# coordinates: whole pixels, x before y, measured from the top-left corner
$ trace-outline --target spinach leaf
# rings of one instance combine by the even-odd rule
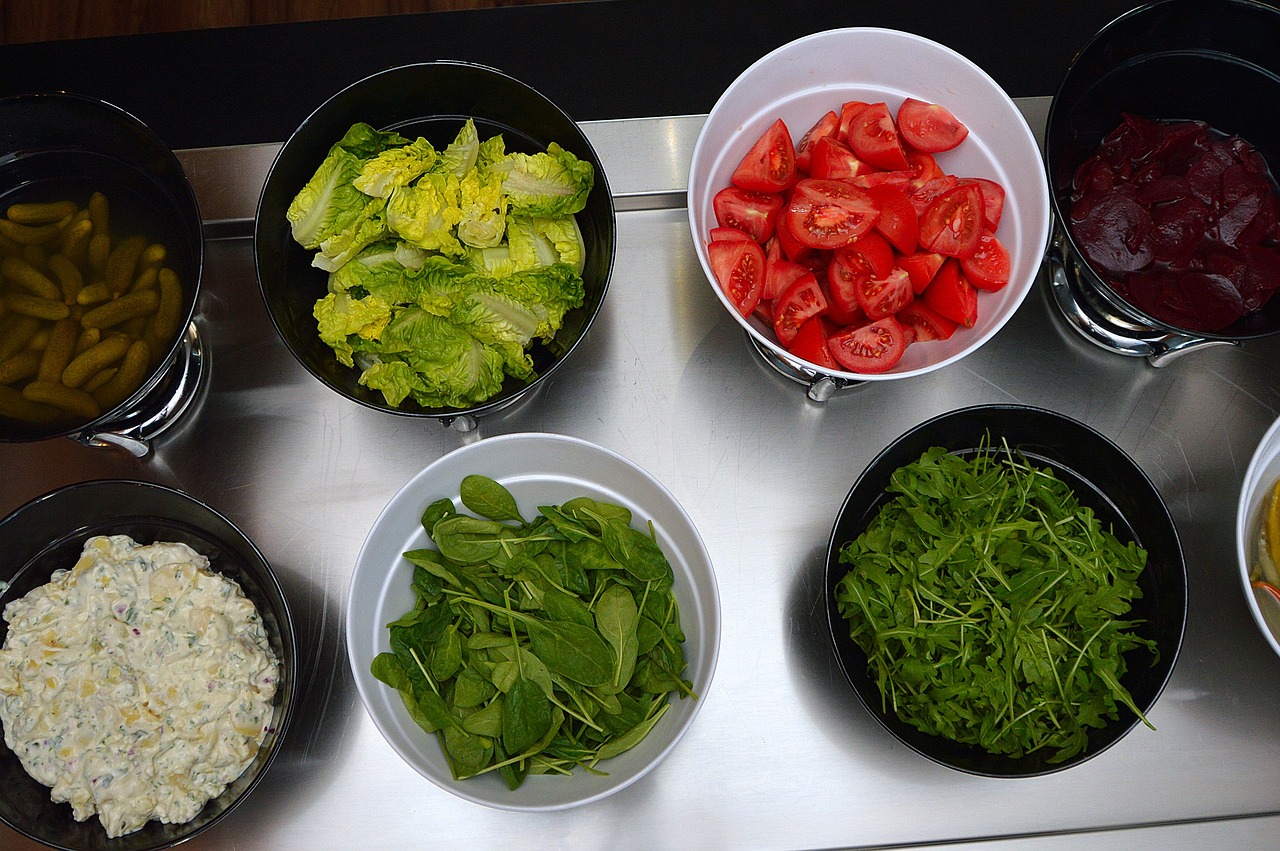
[[[511,520],[523,523],[516,501],[504,485],[488,477],[472,474],[463,478],[460,487],[460,498],[464,506],[482,517],[500,521]]]

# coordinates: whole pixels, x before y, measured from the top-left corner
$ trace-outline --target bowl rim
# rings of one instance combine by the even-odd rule
[[[889,381],[922,375],[948,366],[978,350],[1012,319],[1033,289],[1048,250],[1053,218],[1048,180],[1039,144],[1017,105],[991,75],[965,55],[946,45],[916,33],[890,28],[871,26],[855,26],[828,29],[803,36],[776,47],[753,62],[734,79],[717,100],[699,131],[691,157],[691,169],[708,157],[707,129],[730,94],[748,85],[748,78],[783,54],[826,39],[866,37],[889,38],[921,45],[950,57],[967,67],[985,82],[1017,119],[1000,132],[1016,133],[1040,165],[1035,197],[1027,193],[1027,204],[1046,226],[1034,235],[1035,245],[1029,247],[1027,255],[1039,258],[1035,271],[1026,281],[1008,284],[1019,294],[1005,314],[978,338],[956,353],[939,361],[909,370],[878,373],[861,373],[822,367],[799,358],[788,351],[769,335],[763,334],[735,310],[715,280],[706,255],[706,236],[698,232],[694,218],[698,206],[697,186],[691,172],[685,195],[688,222],[696,253],[705,278],[722,306],[755,344],[766,347],[775,357],[807,374],[833,379],[840,383]]]
[[[1061,764],[1048,764],[1031,771],[1012,770],[1015,759],[1009,758],[1010,772],[991,771],[949,760],[922,746],[925,741],[945,742],[950,746],[985,754],[978,746],[962,744],[911,729],[920,741],[909,740],[892,725],[892,711],[885,712],[854,682],[855,674],[849,667],[844,645],[850,645],[857,654],[862,652],[848,637],[848,629],[833,596],[839,551],[847,539],[839,533],[855,495],[872,473],[878,471],[903,444],[954,421],[974,417],[1005,416],[1055,421],[1071,430],[1086,433],[1118,458],[1127,459],[1126,474],[1157,499],[1145,508],[1168,537],[1169,547],[1176,556],[1173,572],[1175,589],[1182,602],[1176,623],[1176,643],[1159,649],[1159,664],[1166,669],[1143,709],[1144,715],[1151,712],[1171,680],[1186,637],[1188,583],[1185,559],[1177,526],[1153,481],[1132,456],[1105,434],[1075,418],[1050,409],[1024,404],[993,403],[972,405],[940,413],[906,429],[873,458],[855,478],[836,515],[825,555],[823,593],[828,638],[835,660],[859,703],[893,739],[930,761],[965,774],[1011,780],[1046,776],[1062,772],[1095,758],[1120,742],[1141,722],[1128,708],[1120,707],[1120,718],[1097,730],[1099,734],[1110,727],[1119,730],[1110,741],[1095,744]],[[1016,450],[1026,441],[1016,441],[1010,444]],[[1110,496],[1087,482],[1105,496]]]
[[[590,138],[561,106],[532,85],[498,68],[478,62],[452,59],[437,59],[394,65],[360,77],[336,90],[310,111],[286,139],[273,157],[256,202],[252,239],[256,283],[270,322],[284,346],[308,374],[341,397],[371,410],[412,418],[440,420],[446,427],[456,419],[482,416],[501,411],[529,397],[548,383],[545,379],[557,370],[583,342],[599,316],[612,281],[617,255],[617,210],[602,159]],[[571,344],[531,381],[507,394],[501,392],[488,400],[466,408],[396,408],[374,398],[362,398],[332,383],[315,369],[291,341],[271,307],[263,274],[259,241],[265,238],[263,209],[272,179],[293,143],[318,121],[321,113],[359,89],[369,87],[390,76],[423,71],[430,68],[469,69],[492,75],[524,90],[567,122],[577,127],[582,143],[594,161],[595,180],[591,195],[602,194],[608,209],[609,245],[600,286],[600,297],[594,309],[587,315],[582,332]]]
[[[298,683],[300,668],[296,628],[287,595],[270,563],[255,542],[232,520],[203,500],[174,486],[131,478],[96,478],[58,486],[32,498],[0,518],[0,532],[12,522],[20,522],[22,518],[72,494],[104,489],[135,489],[152,492],[184,503],[225,525],[260,563],[263,569],[262,576],[255,576],[279,602],[279,611],[272,611],[279,633],[279,639],[285,655],[291,662],[291,668],[285,668],[286,659],[280,659],[282,677],[276,701],[282,710],[275,728],[275,737],[264,753],[260,745],[262,764],[238,795],[219,812],[190,830],[183,830],[190,822],[170,826],[182,833],[176,838],[139,846],[146,849],[170,848],[185,842],[219,824],[247,799],[263,780],[284,747],[301,692]],[[35,841],[60,848],[70,848],[47,836],[34,834],[0,814],[0,820],[16,832]],[[68,528],[57,540],[87,537],[88,529],[73,518],[69,518]],[[24,573],[36,553],[27,556],[14,575],[4,579],[6,584]],[[125,842],[136,833],[104,842]],[[155,519],[165,522],[182,522],[154,514]],[[87,524],[94,527],[109,525],[110,520]],[[195,527],[200,533],[219,538],[200,527]],[[218,799],[214,798],[206,802],[206,807]]]
[[[708,697],[718,662],[722,628],[722,615],[717,578],[709,551],[691,516],[663,483],[637,463],[615,451],[579,437],[549,432],[517,432],[494,436],[460,446],[419,469],[386,503],[362,543],[348,587],[344,614],[346,655],[364,710],[386,744],[417,774],[458,798],[493,809],[523,813],[563,811],[599,801],[629,787],[653,771],[670,755],[694,724]],[[688,560],[709,593],[696,594],[688,611],[706,624],[705,645],[700,648],[705,670],[700,668],[693,679],[699,694],[671,738],[634,773],[615,784],[576,799],[533,804],[498,800],[473,792],[467,781],[434,776],[398,745],[375,706],[371,690],[389,688],[369,675],[366,667],[356,663],[364,654],[364,633],[358,635],[352,624],[371,622],[371,614],[358,604],[355,592],[362,564],[368,564],[367,553],[372,548],[374,535],[400,504],[445,467],[456,466],[460,460],[508,444],[532,450],[538,446],[566,446],[572,451],[601,457],[642,478],[679,518],[687,528],[695,549]],[[435,490],[458,503],[457,482]],[[436,735],[414,730],[428,739],[433,755],[440,746]],[[538,475],[522,469],[513,480],[538,479]],[[682,626],[690,633],[691,622],[682,614]],[[680,599],[682,613],[690,600]],[[700,661],[689,657],[690,666]]]

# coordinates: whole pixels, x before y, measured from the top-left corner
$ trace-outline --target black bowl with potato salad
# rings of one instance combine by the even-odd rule
[[[151,606],[135,605],[160,585],[141,583],[142,567],[121,566],[100,593],[118,592],[111,610],[120,618],[94,618],[92,607],[79,618],[91,624],[134,628],[130,641],[147,642],[147,665],[113,645],[111,630],[94,631],[123,672],[119,676],[151,696],[150,707],[166,720],[158,732],[146,718],[132,720],[127,692],[110,690],[111,675],[90,684],[61,662],[47,672],[76,696],[73,712],[87,711],[85,727],[99,730],[103,736],[73,755],[51,750],[31,764],[33,771],[52,764],[70,801],[92,776],[109,783],[99,790],[97,806],[106,808],[115,784],[131,790],[141,776],[149,778],[146,790],[115,804],[129,808],[136,821],[150,815],[136,806],[151,804],[157,813],[175,801],[189,800],[196,813],[182,823],[165,823],[154,814],[139,827],[109,838],[104,815],[75,820],[71,804],[54,802],[51,788],[30,775],[22,759],[32,760],[30,730],[6,728],[0,755],[0,820],[24,835],[54,848],[129,851],[170,847],[191,838],[224,818],[262,779],[282,745],[296,699],[296,646],[290,611],[282,589],[262,553],[230,520],[190,495],[165,486],[130,480],[98,480],[68,485],[32,500],[0,521],[0,612],[0,702],[22,703],[41,683],[16,688],[12,659],[26,625],[18,603],[31,604],[42,590],[57,586],[59,571],[95,580],[107,574],[83,573],[90,541],[125,536],[140,547],[187,547],[208,561],[199,580],[186,570],[187,598],[210,580],[216,589],[233,582],[240,589],[229,597],[239,610],[212,605],[230,624],[250,623],[255,642],[276,662],[258,696],[264,702],[257,741],[244,730],[245,744],[236,755],[242,765],[223,771],[225,787],[206,801],[181,796],[204,783],[206,775],[194,772],[175,787],[153,768],[181,766],[188,757],[196,769],[227,762],[200,726],[187,733],[180,720],[196,716],[161,688],[163,668],[189,681],[201,658],[183,641],[167,645],[159,640],[163,635],[192,636],[200,649],[213,643],[214,627],[184,631],[186,622],[153,593]],[[219,706],[214,673],[197,673],[189,687]],[[119,729],[139,734],[128,752],[118,746],[121,738],[96,721],[109,717],[121,717]],[[235,650],[249,640],[240,628],[217,636],[217,645]],[[29,726],[28,717],[48,716],[44,704],[28,708],[16,727]],[[42,693],[52,704],[65,700],[62,691],[52,688]],[[79,655],[88,642],[68,643],[66,653]],[[254,614],[246,614],[244,600],[252,604]],[[114,770],[129,760],[129,772]],[[218,735],[223,751],[229,736]],[[164,611],[164,623],[156,622],[156,613]],[[103,714],[115,706],[121,715]],[[131,618],[134,608],[148,613]],[[158,577],[159,568],[144,571]]]
[[[103,101],[72,94],[43,92],[0,99],[0,269],[0,442],[22,442],[85,431],[120,418],[161,382],[193,315],[203,262],[202,224],[194,193],[176,156],[149,128],[131,114]]]
[[[1157,490],[1128,454],[1097,432],[1074,420],[1043,409],[1011,405],[968,407],[936,417],[906,432],[880,454],[857,479],[837,517],[826,558],[826,608],[836,656],[860,701],[885,728],[914,751],[950,768],[987,777],[1028,777],[1060,771],[1100,754],[1139,724],[1153,725],[1150,713],[1180,654],[1187,606],[1186,572],[1177,531]]]

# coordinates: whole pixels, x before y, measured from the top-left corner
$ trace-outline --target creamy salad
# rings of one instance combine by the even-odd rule
[[[138,544],[125,535],[91,537],[74,567],[54,572],[49,583],[4,607],[9,632],[0,654],[0,716],[6,742],[32,777],[50,788],[54,802],[69,802],[78,822],[97,814],[110,838],[134,832],[152,818],[168,823],[186,823],[251,765],[271,722],[279,668],[257,611],[235,582],[208,569],[208,560],[183,543]]]

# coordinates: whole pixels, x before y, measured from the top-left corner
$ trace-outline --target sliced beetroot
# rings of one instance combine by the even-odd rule
[[[1150,243],[1155,260],[1175,265],[1186,264],[1199,250],[1205,239],[1209,224],[1209,208],[1193,197],[1186,197],[1179,200],[1157,205],[1150,211],[1152,226],[1150,236]]]
[[[1148,205],[1180,200],[1190,195],[1190,186],[1185,176],[1165,174],[1143,185],[1138,189],[1136,198],[1140,203]]]
[[[1103,198],[1093,205],[1087,216],[1075,223],[1075,232],[1085,254],[1093,265],[1110,272],[1130,272],[1139,270],[1151,262],[1154,256],[1150,238],[1152,223],[1148,210],[1134,198],[1131,190],[1127,192],[1115,192]]]
[[[1179,278],[1179,285],[1183,296],[1190,306],[1193,324],[1185,326],[1192,330],[1217,331],[1226,328],[1244,316],[1245,304],[1241,294],[1226,276],[1196,272],[1188,272]]]
[[[1240,198],[1221,213],[1218,220],[1218,239],[1228,246],[1241,249],[1241,235],[1257,216],[1263,204],[1262,196],[1255,193]]]
[[[1280,286],[1280,251],[1270,247],[1251,246],[1243,249],[1244,273],[1237,285],[1241,293],[1247,311],[1254,312],[1261,309],[1271,298]]]

